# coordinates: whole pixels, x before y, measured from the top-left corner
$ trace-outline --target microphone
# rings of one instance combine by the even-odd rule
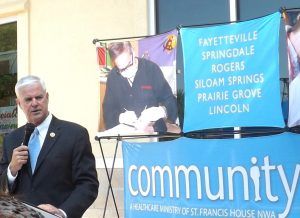
[[[33,132],[35,128],[35,125],[31,123],[27,123],[25,126],[25,132],[23,140],[23,145],[29,146],[28,145],[28,144],[30,137]]]

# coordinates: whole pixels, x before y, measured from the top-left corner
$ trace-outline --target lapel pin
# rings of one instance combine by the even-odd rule
[[[51,132],[50,135],[50,137],[53,137],[51,138],[55,137],[55,133],[53,132]]]

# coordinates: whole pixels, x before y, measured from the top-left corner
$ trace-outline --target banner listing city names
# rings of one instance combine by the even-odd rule
[[[149,143],[137,143],[123,142],[124,180],[124,198],[125,218],[132,218],[141,217],[145,218],[156,217],[164,218],[169,217],[200,217],[263,218],[270,217],[274,218],[295,217],[300,217],[300,191],[299,187],[300,165],[300,134],[283,133],[277,135],[237,139],[202,139],[180,138],[172,141]]]
[[[279,35],[280,13],[278,12],[264,17],[243,22],[216,26],[204,27],[189,27],[180,29],[184,60],[184,88],[185,98],[184,123],[183,128],[184,132],[213,128],[259,126],[285,127],[281,107],[280,92],[279,69],[279,56],[278,52],[279,42]]]

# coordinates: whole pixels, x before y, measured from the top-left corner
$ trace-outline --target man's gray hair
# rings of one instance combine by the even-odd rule
[[[45,92],[46,90],[46,86],[44,81],[38,77],[36,76],[30,75],[28,76],[23,77],[16,83],[15,88],[15,92],[17,97],[19,97],[20,91],[23,87],[34,84],[35,83],[39,83]]]

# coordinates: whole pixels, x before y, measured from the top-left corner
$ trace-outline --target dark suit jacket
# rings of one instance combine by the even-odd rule
[[[45,204],[51,204],[65,211],[69,218],[81,217],[87,208],[91,205],[98,195],[98,186],[99,186],[95,164],[95,159],[91,147],[87,130],[78,124],[60,120],[53,116],[43,145],[38,158],[34,174],[32,176],[30,162],[23,166],[18,175],[12,187],[9,188],[10,193],[15,195],[19,198],[34,205]],[[4,140],[3,149],[3,157],[0,164],[1,176],[2,188],[7,180],[7,167],[11,160],[13,149],[21,145],[23,139],[25,127],[23,126],[10,133]]]

